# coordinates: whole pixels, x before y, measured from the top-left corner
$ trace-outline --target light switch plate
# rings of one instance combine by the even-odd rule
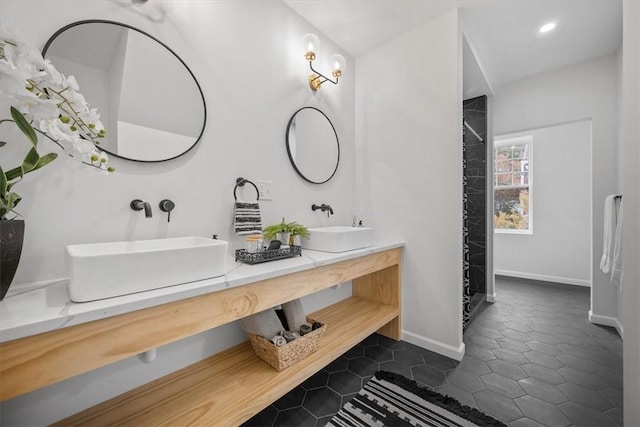
[[[256,185],[258,189],[260,200],[272,200],[272,181],[264,180],[256,180]]]

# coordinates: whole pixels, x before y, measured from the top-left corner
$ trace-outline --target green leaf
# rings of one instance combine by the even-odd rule
[[[7,143],[4,141],[0,141],[0,147],[2,147],[6,145]]]
[[[34,171],[39,169],[45,166],[55,160],[58,156],[58,154],[54,153],[49,153],[39,158],[39,159],[35,167],[30,171]]]
[[[10,170],[5,173],[7,180],[10,181],[14,180],[18,178],[22,178],[23,174],[22,167],[20,166]]]
[[[40,157],[35,147],[32,147],[23,161],[22,165],[23,173],[25,174],[33,170],[36,166],[40,158]]]
[[[0,165],[0,197],[4,197],[4,195],[7,191],[7,187],[8,183],[7,178]]]
[[[20,202],[22,198],[19,194],[13,192],[7,194],[7,204],[6,208],[8,212],[14,209],[16,205]]]
[[[13,119],[18,127],[29,139],[35,148],[37,145],[37,136],[35,131],[28,121],[26,119],[22,113],[14,107],[12,105],[11,110],[11,115]]]

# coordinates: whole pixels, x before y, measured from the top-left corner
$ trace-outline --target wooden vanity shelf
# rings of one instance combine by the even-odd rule
[[[20,354],[36,371],[29,370],[17,360],[2,356],[3,362],[10,360],[13,366],[1,368],[0,379],[3,383],[3,400],[12,393],[23,394],[25,390],[6,390],[8,376],[23,372],[21,384],[28,383],[46,368],[49,373],[66,365],[62,377],[47,383],[56,382],[88,370],[86,365],[80,369],[68,368],[69,362],[63,363],[42,353],[43,348],[34,349],[43,337],[97,323],[94,335],[83,330],[82,345],[86,351],[94,346],[101,346],[99,361],[91,364],[101,366],[112,363],[114,354],[130,356],[300,297],[352,280],[353,286],[352,296],[308,315],[329,326],[317,352],[281,372],[276,371],[256,356],[248,342],[243,343],[67,418],[55,424],[59,426],[76,425],[238,425],[252,417],[375,331],[394,339],[400,339],[401,286],[400,269],[401,249],[397,248],[241,286],[222,291],[39,335],[39,341],[30,342],[31,348],[21,347]],[[152,329],[157,314],[175,313],[176,327],[167,335],[165,318],[163,331],[151,346],[149,340],[140,346],[135,339],[127,339],[127,328],[134,326],[129,322],[115,322],[126,316],[137,316],[135,329],[145,331],[141,321]],[[61,341],[49,341],[48,350],[55,344],[59,353],[64,353],[65,343],[70,337],[61,336]],[[106,328],[109,323],[114,323],[120,338],[115,344]],[[33,338],[29,337],[1,344],[0,351],[4,353],[6,345]],[[154,331],[146,330],[144,337],[154,336]],[[27,357],[34,351],[43,357]],[[40,381],[30,391],[45,385]],[[139,312],[148,312],[146,316],[140,316]]]

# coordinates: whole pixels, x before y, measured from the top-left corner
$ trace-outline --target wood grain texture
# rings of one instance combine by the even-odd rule
[[[319,350],[303,360],[281,372],[276,371],[264,362],[256,357],[248,343],[244,343],[176,372],[133,390],[59,422],[56,426],[89,425],[93,426],[190,425],[232,426],[241,424],[282,396],[385,324],[399,316],[399,308],[364,300],[356,297],[351,297],[309,315],[328,325],[327,332],[321,340]]]
[[[253,283],[171,303],[7,342],[0,344],[0,402],[158,347],[230,322],[277,305],[386,268],[400,263],[400,248],[387,251]]]
[[[354,279],[352,289],[352,295],[372,301],[387,304],[399,308],[401,313],[401,277],[400,266],[397,264],[370,274]],[[401,336],[401,316],[398,317],[378,330],[379,333],[395,340],[400,340]]]

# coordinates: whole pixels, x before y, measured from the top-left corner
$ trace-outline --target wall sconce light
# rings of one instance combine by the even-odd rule
[[[327,81],[332,83],[337,84],[341,76],[346,64],[345,58],[339,54],[332,55],[329,60],[332,66],[332,75],[335,79],[335,81],[327,77],[313,68],[313,62],[316,58],[315,52],[318,48],[319,44],[319,39],[314,33],[308,33],[303,38],[303,42],[305,50],[305,57],[309,63],[309,67],[313,73],[309,77],[309,84],[312,90],[315,91],[319,90],[320,86]]]

